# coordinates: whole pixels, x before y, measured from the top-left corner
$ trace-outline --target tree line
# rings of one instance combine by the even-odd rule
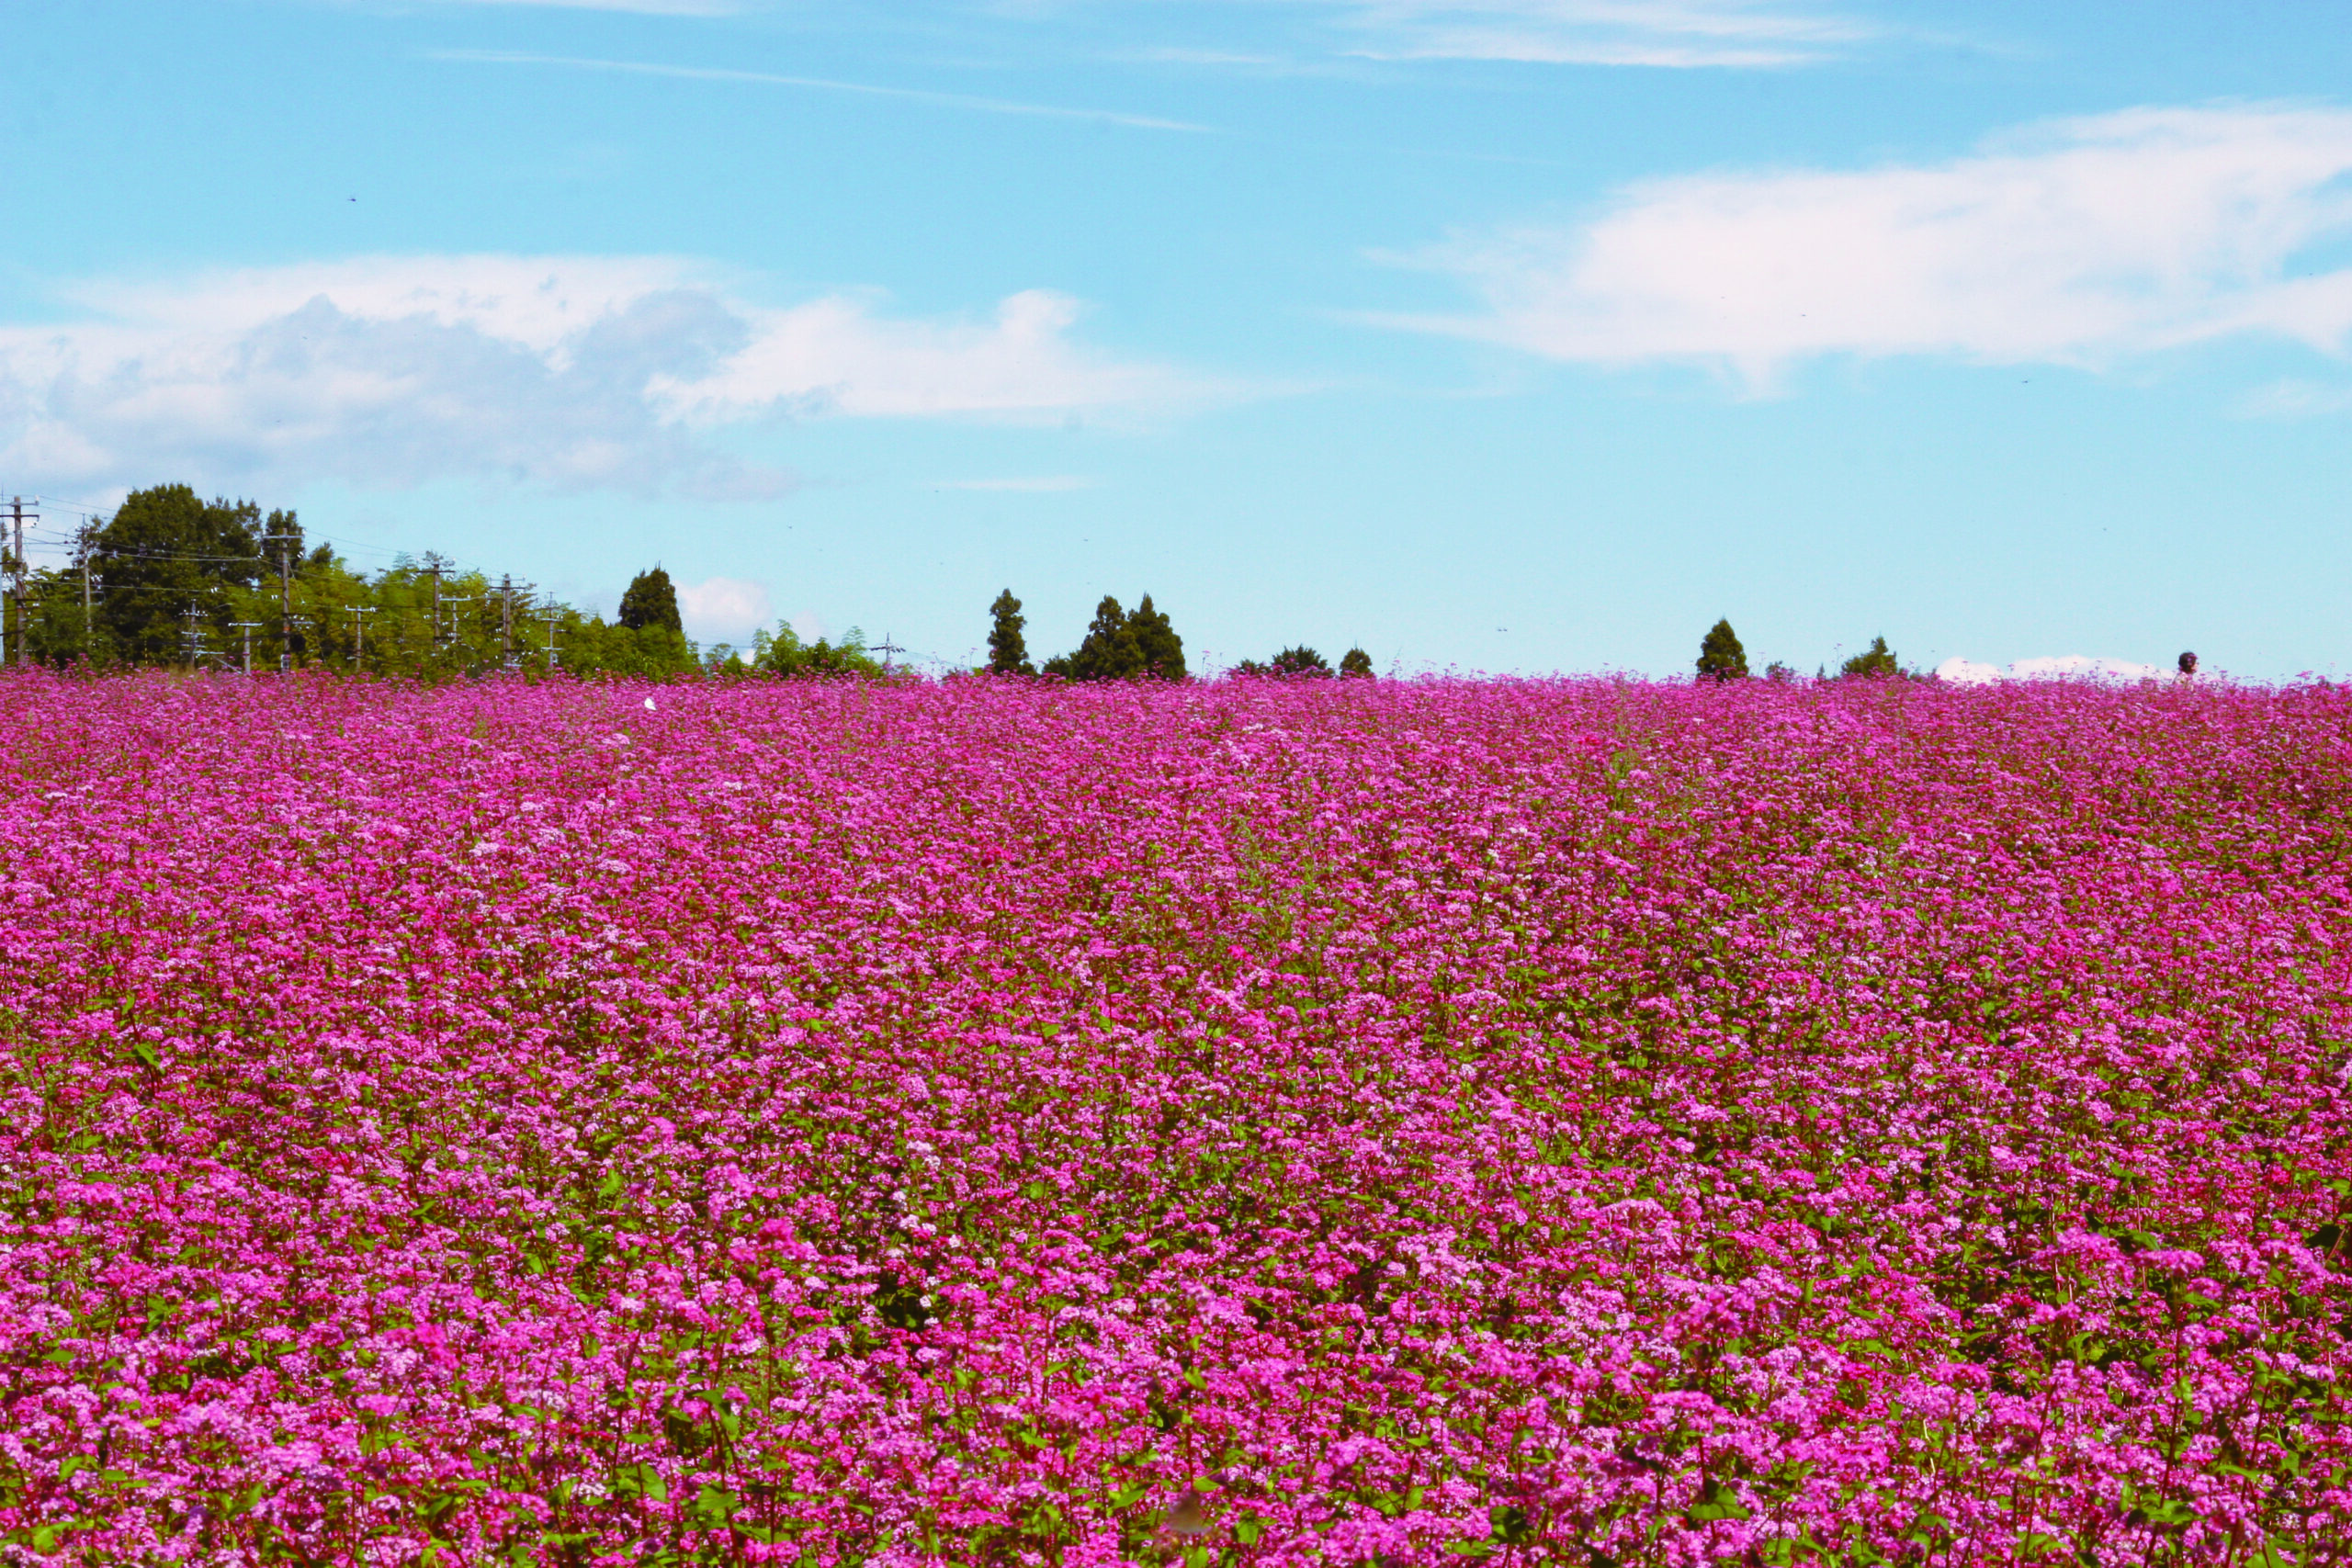
[[[1724,681],[1745,679],[1751,674],[1744,647],[1727,618],[1722,618],[1703,636],[1695,667],[1702,680]],[[1844,660],[1838,671],[1840,678],[1918,678],[1917,672],[1902,666],[1883,635],[1874,637],[1867,649]],[[1794,680],[1797,671],[1776,660],[1766,667],[1766,679]],[[1815,671],[1815,678],[1826,678],[1826,666]]]
[[[254,501],[203,500],[187,484],[166,484],[131,492],[109,519],[86,521],[74,536],[73,564],[21,573],[5,621],[8,654],[59,667],[189,666],[244,670],[313,668],[430,678],[504,670],[639,675],[886,675],[889,668],[854,627],[839,640],[804,641],[787,623],[754,635],[750,647],[698,647],[684,637],[673,582],[659,565],[636,575],[610,621],[428,553],[370,575],[356,571],[324,542],[310,542],[293,510],[263,511]],[[1075,682],[1187,679],[1183,639],[1148,592],[1131,611],[1106,594],[1075,649],[1032,663],[1022,602],[1007,588],[991,604],[987,661],[971,673],[1053,677]],[[1297,644],[1236,666],[1238,675],[1284,678],[1370,677],[1371,656],[1351,647],[1334,667],[1315,649]],[[1695,669],[1702,679],[1723,681],[1750,676],[1746,650],[1726,617],[1704,634]],[[1848,678],[1909,677],[1882,635],[1839,668]],[[1767,678],[1793,679],[1795,671],[1775,661]]]
[[[988,661],[974,673],[1050,676],[1077,681],[1143,679],[1182,680],[1187,674],[1182,640],[1148,592],[1131,612],[1114,596],[1104,595],[1078,649],[1034,665],[1027,651],[1023,603],[1007,588],[992,603]],[[1265,661],[1243,660],[1234,672],[1250,676],[1327,677],[1335,671],[1316,649],[1301,645],[1283,649]],[[1336,673],[1344,677],[1369,677],[1373,672],[1370,656],[1359,647],[1343,654]]]
[[[187,484],[168,484],[132,492],[108,519],[86,521],[72,540],[73,564],[28,572],[6,621],[9,655],[53,666],[102,669],[157,665],[258,671],[294,667],[434,678],[503,670],[644,675],[884,673],[884,667],[854,628],[839,641],[804,641],[787,624],[755,635],[750,647],[699,648],[684,637],[673,582],[659,566],[636,576],[610,622],[540,594],[530,585],[458,567],[435,554],[405,558],[374,575],[356,571],[325,543],[308,540],[296,513],[242,501],[204,501]]]

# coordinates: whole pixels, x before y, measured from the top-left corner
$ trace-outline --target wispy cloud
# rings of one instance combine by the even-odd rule
[[[1820,62],[1881,34],[1879,29],[1850,15],[1772,0],[1339,0],[1363,54],[1389,59],[1465,59],[1658,68],[1782,68]]]
[[[698,17],[719,17],[739,15],[748,7],[733,0],[440,0],[441,4],[522,6],[552,8],[595,10],[658,16]]]
[[[1116,111],[1039,104],[978,96],[747,70],[480,50],[427,51],[425,58],[448,62],[555,68],[699,81],[772,86],[882,97],[986,113],[1075,120],[1150,130],[1213,134],[1216,128],[1187,121]]]
[[[2293,378],[2278,380],[2252,391],[2240,401],[2238,411],[2244,417],[2275,419],[2313,418],[2352,412],[2352,387],[2326,384]]]
[[[980,479],[944,481],[933,487],[939,489],[977,491],[1049,493],[1073,491],[1091,488],[1096,481],[1086,476],[1060,475],[1009,478]]]
[[[986,319],[911,319],[884,314],[876,297],[833,295],[780,308],[745,299],[740,279],[678,259],[488,256],[390,257],[223,274],[162,283],[94,282],[62,292],[79,316],[62,324],[0,326],[0,468],[60,487],[140,481],[166,470],[224,483],[248,476],[322,477],[398,488],[452,474],[497,477],[560,489],[609,488],[742,499],[783,493],[791,476],[729,454],[728,433],[796,417],[951,417],[1042,422],[1176,409],[1227,395],[1231,389],[1158,365],[1121,359],[1072,341],[1077,302],[1042,290],[1012,295]]]
[[[1607,364],[1680,360],[1723,365],[1755,390],[1769,389],[1787,364],[1817,355],[1948,355],[1985,363],[2046,362],[2087,367],[2234,334],[2267,333],[2339,352],[2352,325],[2352,270],[2303,265],[2318,243],[2352,231],[2352,114],[2324,108],[2244,107],[2134,110],[2031,130],[1944,164],[1849,172],[1801,170],[1694,176],[1631,187],[1599,219],[1578,227],[1533,226],[1466,236],[1405,260],[1453,272],[1486,300],[1479,315],[1389,319],[1396,323],[1490,340],[1556,359]]]

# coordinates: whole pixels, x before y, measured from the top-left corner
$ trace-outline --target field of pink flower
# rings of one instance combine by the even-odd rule
[[[0,691],[0,1559],[109,1562],[1297,1562],[2320,1564],[2352,1562],[2352,700],[2336,689],[1344,682],[1078,688],[1008,682],[455,686],[12,678]]]

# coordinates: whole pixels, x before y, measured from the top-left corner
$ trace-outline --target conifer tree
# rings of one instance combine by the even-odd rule
[[[1025,618],[1022,613],[1022,603],[1005,588],[991,605],[992,625],[988,640],[989,653],[989,671],[1001,674],[1035,674],[1035,671],[1026,654],[1024,631]]]
[[[1343,677],[1357,678],[1370,678],[1374,673],[1372,661],[1369,654],[1359,647],[1352,647],[1343,655],[1339,667],[1339,673]]]
[[[1043,672],[1082,681],[1138,678],[1182,679],[1186,672],[1182,641],[1165,613],[1157,610],[1148,593],[1131,615],[1112,595],[1102,598],[1081,645],[1074,652],[1047,660]]]
[[[1114,596],[1106,595],[1101,602],[1080,646],[1068,657],[1063,671],[1073,680],[1087,681],[1130,678],[1143,671],[1144,658],[1123,608]]]
[[[1718,620],[1703,639],[1695,669],[1702,679],[1726,680],[1746,678],[1749,673],[1743,648],[1727,618]]]
[[[617,624],[633,631],[657,627],[683,635],[683,626],[673,585],[666,570],[657,565],[653,570],[638,574],[621,598],[616,615]]]
[[[1127,621],[1144,662],[1141,672],[1163,680],[1182,680],[1187,673],[1181,636],[1174,632],[1169,615],[1155,609],[1151,596],[1147,592]]]

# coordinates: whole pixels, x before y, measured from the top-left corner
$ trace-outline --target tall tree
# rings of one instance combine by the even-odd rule
[[[1006,589],[1001,592],[991,606],[992,626],[988,639],[990,672],[1001,674],[1035,674],[1026,652],[1024,633],[1025,618],[1022,613],[1022,603]]]
[[[1099,604],[1095,615],[1080,647],[1062,661],[1062,672],[1074,680],[1088,681],[1132,678],[1143,672],[1147,662],[1136,635],[1128,624],[1128,617],[1115,597],[1107,595]]]
[[[1155,609],[1152,597],[1146,593],[1127,622],[1143,659],[1142,673],[1163,680],[1182,680],[1187,673],[1181,636],[1175,633],[1168,615]]]
[[[1718,621],[1703,638],[1696,667],[1701,679],[1727,680],[1745,678],[1749,672],[1743,647],[1726,617]]]
[[[1182,641],[1165,613],[1158,611],[1147,593],[1132,614],[1124,611],[1115,597],[1106,595],[1101,602],[1083,641],[1074,652],[1049,660],[1043,668],[1046,674],[1084,681],[1152,677],[1181,681],[1186,674]]]
[[[106,657],[140,664],[183,661],[194,608],[193,628],[201,636],[225,626],[231,617],[226,591],[252,585],[261,574],[260,508],[253,502],[201,501],[189,485],[171,484],[131,492],[90,541],[104,589],[95,617]],[[292,527],[291,514],[273,513],[270,521]]]
[[[616,615],[617,624],[634,632],[657,627],[683,635],[682,620],[673,582],[665,570],[658,566],[636,576],[621,598]]]
[[[1883,637],[1874,637],[1869,649],[1845,660],[1841,666],[1840,676],[1874,678],[1894,676],[1900,673],[1899,664]]]
[[[1374,674],[1372,660],[1368,653],[1359,647],[1351,647],[1342,658],[1339,667],[1341,677],[1368,678]]]

